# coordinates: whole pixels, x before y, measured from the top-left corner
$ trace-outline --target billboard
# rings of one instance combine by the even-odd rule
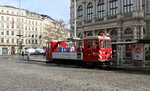
[[[144,57],[144,51],[143,44],[134,44],[132,47],[132,59],[135,60],[143,61]]]

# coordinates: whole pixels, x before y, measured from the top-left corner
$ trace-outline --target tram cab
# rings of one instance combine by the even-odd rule
[[[85,38],[84,39],[84,61],[87,62],[103,62],[108,61],[112,59],[112,53],[111,42],[110,37],[104,36],[89,36]]]

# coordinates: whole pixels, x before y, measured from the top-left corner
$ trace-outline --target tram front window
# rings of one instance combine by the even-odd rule
[[[111,44],[110,40],[105,40],[106,45],[106,49],[111,49]]]

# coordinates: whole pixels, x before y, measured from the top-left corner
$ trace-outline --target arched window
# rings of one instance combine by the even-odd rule
[[[145,29],[143,29],[143,33],[145,36]]]
[[[124,6],[123,11],[124,9],[124,13],[128,13],[133,11],[133,0],[123,0]]]
[[[133,34],[133,31],[129,28],[127,28],[124,33],[125,34]]]
[[[77,12],[78,16],[78,20],[81,21],[83,20],[83,7],[80,5],[78,8],[78,14]]]
[[[81,38],[83,38],[83,34],[79,33],[78,37]]]
[[[90,31],[87,35],[88,36],[92,36],[93,35]]]
[[[92,20],[93,16],[92,18],[93,12],[93,5],[90,1],[87,6],[87,20]]]
[[[116,30],[112,30],[110,34],[111,35],[117,35],[117,31]]]
[[[102,35],[103,31],[99,31],[98,34],[98,35]]]
[[[110,15],[116,15],[118,12],[118,0],[110,0]]]
[[[100,18],[104,16],[104,10],[105,12],[104,5],[105,7],[104,3],[104,0],[99,0],[98,3],[98,18]]]
[[[142,0],[142,8],[144,12],[145,10],[145,0]]]

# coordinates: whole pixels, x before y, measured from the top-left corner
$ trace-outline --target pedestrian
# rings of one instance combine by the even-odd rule
[[[29,63],[30,57],[30,53],[28,51],[27,55],[27,59]]]
[[[22,51],[22,57],[24,57],[24,51]]]

